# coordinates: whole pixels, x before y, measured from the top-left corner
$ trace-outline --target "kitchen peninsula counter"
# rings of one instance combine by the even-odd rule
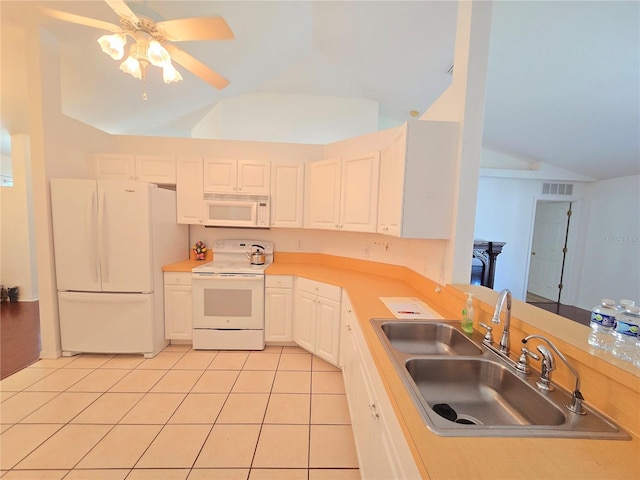
[[[379,297],[417,297],[445,318],[457,319],[466,299],[466,291],[472,291],[477,298],[475,326],[478,321],[490,322],[497,292],[478,286],[441,286],[404,267],[319,254],[275,253],[275,262],[266,269],[266,275],[293,275],[339,286],[347,292],[379,373],[420,472],[425,478],[436,479],[635,479],[640,478],[640,441],[638,437],[640,409],[640,378],[624,365],[618,366],[575,347],[581,337],[588,335],[588,327],[580,325],[577,331],[572,324],[557,337],[545,331],[545,322],[572,322],[514,300],[511,335],[513,341],[531,333],[541,333],[551,339],[569,359],[582,376],[582,389],[588,405],[604,412],[631,434],[631,440],[604,440],[506,437],[442,437],[431,432],[425,425],[402,381],[369,322],[369,318],[394,318]],[[572,390],[574,379],[560,365],[553,380]],[[186,261],[166,267],[189,269]],[[571,335],[578,335],[574,345],[565,341]],[[482,335],[476,330],[474,340],[481,343]],[[541,321],[526,318],[532,314],[543,317]]]

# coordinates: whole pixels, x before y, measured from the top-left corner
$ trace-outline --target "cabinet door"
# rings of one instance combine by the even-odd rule
[[[176,185],[176,159],[174,157],[143,155],[135,155],[135,179],[152,183],[171,185]]]
[[[402,217],[401,236],[408,238],[450,239],[456,174],[458,126],[456,122],[411,120],[407,122],[405,163],[404,170],[404,197],[402,203]]]
[[[288,342],[292,340],[293,295],[291,288],[265,288],[265,341],[269,341]]]
[[[204,180],[203,187],[205,192],[228,193],[233,193],[237,191],[237,161],[234,159],[218,159],[204,158]]]
[[[381,152],[380,163],[380,175],[378,204],[379,208],[378,215],[378,224],[377,231],[384,234],[396,236],[400,236],[401,230],[402,208],[404,184],[405,149],[405,135],[401,132],[386,149]]]
[[[275,227],[292,228],[300,228],[303,224],[303,209],[304,167],[304,163],[294,163],[272,162],[271,167],[271,226]]]
[[[238,160],[237,165],[237,192],[245,194],[269,194],[270,188],[270,165],[268,161],[258,160]]]
[[[341,159],[328,159],[307,164],[305,170],[304,228],[311,228],[335,230],[339,228],[341,173]]]
[[[330,300],[319,297],[316,305],[317,309],[316,318],[315,346],[314,353],[321,358],[332,364],[337,366],[339,361],[340,331],[340,304]]]
[[[363,156],[342,159],[342,179],[340,211],[340,229],[348,231],[367,232],[375,232],[377,225],[378,199],[379,173],[380,158],[379,151]]]
[[[379,440],[374,435],[372,416],[372,397],[366,371],[357,344],[355,335],[351,335],[352,351],[350,385],[347,393],[353,431],[361,476],[364,479],[372,478],[374,474],[372,463],[372,456],[373,444]]]
[[[164,285],[165,319],[165,338],[172,340],[192,340],[192,292],[191,285]]]
[[[99,179],[126,180],[135,180],[135,160],[134,155],[120,154],[93,154],[93,161],[94,178]]]
[[[317,296],[303,291],[297,291],[295,295],[293,331],[293,340],[300,346],[308,351],[313,353],[315,348],[316,303]]]
[[[177,183],[176,188],[177,210],[177,222],[183,224],[202,224],[204,211],[203,190],[202,174],[203,172],[203,158],[195,157],[179,158],[177,162]]]

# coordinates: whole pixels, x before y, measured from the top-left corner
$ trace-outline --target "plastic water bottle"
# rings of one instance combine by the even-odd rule
[[[625,311],[620,313],[616,316],[615,339],[611,352],[616,357],[627,361],[634,362],[636,355],[636,343],[640,326],[640,307],[636,306],[628,306]]]
[[[616,324],[616,316],[619,312],[615,307],[615,301],[611,299],[602,299],[602,303],[592,309],[590,324],[591,332],[588,338],[588,344],[594,347],[605,350],[609,350],[614,339],[612,333]]]

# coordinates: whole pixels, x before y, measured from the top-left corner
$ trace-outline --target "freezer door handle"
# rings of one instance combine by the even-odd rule
[[[67,302],[86,303],[91,303],[95,304],[96,302],[105,303],[113,303],[117,304],[128,303],[136,303],[149,302],[148,294],[109,294],[107,293],[87,294],[75,292],[59,292],[59,297]]]

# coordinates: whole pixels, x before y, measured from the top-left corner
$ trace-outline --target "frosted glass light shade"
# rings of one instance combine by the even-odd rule
[[[126,39],[124,35],[118,34],[114,34],[110,35],[104,35],[99,38],[98,42],[101,47],[102,51],[110,56],[115,60],[119,60],[123,58],[124,52],[124,47],[126,43]]]
[[[123,72],[127,73],[138,79],[142,79],[142,74],[140,66],[140,62],[132,56],[128,56],[126,60],[121,63],[120,68]]]
[[[171,63],[169,63],[163,66],[163,79],[166,84],[182,81],[183,79],[181,75],[175,68]]]
[[[171,62],[170,56],[166,49],[156,40],[152,40],[148,42],[147,56],[151,64],[159,67],[163,67]]]

